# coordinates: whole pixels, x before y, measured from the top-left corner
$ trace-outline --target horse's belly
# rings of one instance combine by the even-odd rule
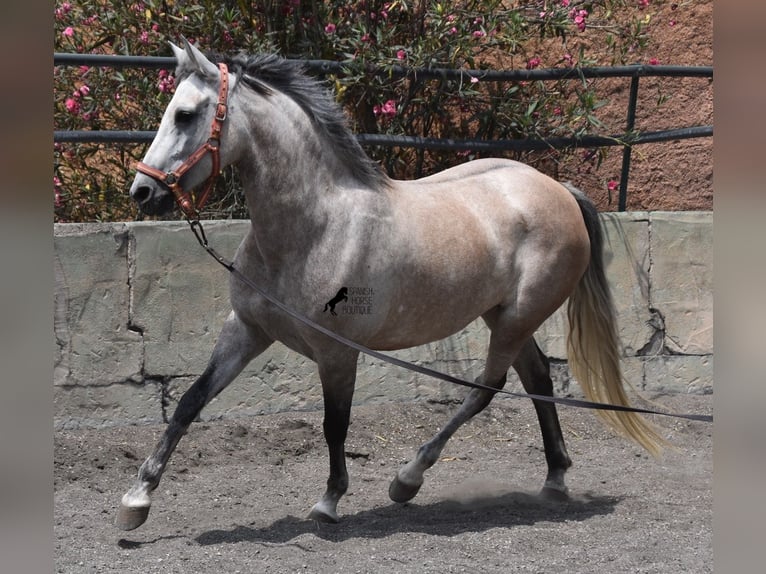
[[[463,276],[459,279],[439,275],[436,282],[433,277],[419,282],[414,276],[401,282],[398,289],[388,292],[387,302],[379,301],[376,310],[382,311],[372,323],[376,328],[369,333],[368,343],[372,348],[389,350],[417,346],[445,338],[461,330],[482,314],[501,303],[507,292],[507,285],[501,289],[483,282],[481,275]]]
[[[437,318],[432,315],[431,319],[415,321],[405,319],[395,324],[389,325],[388,328],[372,337],[368,342],[369,347],[378,350],[397,350],[426,344],[446,338],[460,331],[473,321],[478,315],[470,317],[461,317],[459,321],[454,317],[447,318],[443,317]],[[403,307],[402,316],[408,311]]]

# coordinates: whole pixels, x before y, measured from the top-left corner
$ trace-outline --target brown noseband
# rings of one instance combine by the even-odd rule
[[[174,195],[177,202],[186,217],[192,219],[198,219],[199,213],[207,200],[220,171],[220,159],[219,155],[220,139],[223,123],[227,115],[228,81],[228,70],[227,65],[219,62],[220,76],[220,84],[216,112],[212,122],[210,137],[175,170],[165,173],[142,162],[136,164],[136,170],[166,185]],[[212,163],[211,174],[204,183],[202,191],[196,201],[193,193],[184,191],[180,184],[181,177],[199,162],[208,151],[211,155]]]

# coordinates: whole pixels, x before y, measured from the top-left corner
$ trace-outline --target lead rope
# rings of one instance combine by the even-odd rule
[[[656,415],[713,423],[713,415],[669,413],[662,411],[587,401],[571,398],[514,392],[509,390],[490,387],[473,381],[468,381],[373,350],[332,331],[288,307],[265,291],[238,270],[231,261],[222,256],[210,246],[200,220],[186,218],[198,242],[213,259],[225,268],[233,275],[268,301],[291,317],[324,334],[332,339],[369,356],[408,370],[458,385],[495,393],[500,393],[517,398],[523,398],[594,410],[605,410]]]

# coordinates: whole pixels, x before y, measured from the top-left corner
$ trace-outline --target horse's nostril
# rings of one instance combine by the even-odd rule
[[[139,203],[144,203],[150,198],[151,194],[151,188],[148,186],[138,186],[134,191],[132,195],[133,199]]]

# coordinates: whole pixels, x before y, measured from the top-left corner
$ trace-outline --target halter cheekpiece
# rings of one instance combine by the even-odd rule
[[[210,137],[175,170],[164,172],[141,162],[136,163],[136,170],[160,182],[170,189],[184,215],[190,219],[198,219],[199,213],[207,200],[220,171],[220,161],[219,152],[222,127],[227,115],[228,81],[228,70],[227,65],[219,62],[218,67],[220,71],[220,84],[216,112],[212,122]],[[191,192],[185,191],[180,184],[181,177],[199,162],[206,153],[211,153],[212,163],[212,169],[198,198]]]

